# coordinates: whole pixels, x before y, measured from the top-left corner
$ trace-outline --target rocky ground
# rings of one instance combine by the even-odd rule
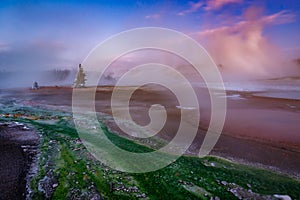
[[[0,125],[0,175],[1,179],[0,184],[0,199],[25,199],[29,186],[30,179],[35,175],[36,169],[35,162],[37,158],[39,150],[39,135],[32,129],[21,123],[15,122],[1,122]]]

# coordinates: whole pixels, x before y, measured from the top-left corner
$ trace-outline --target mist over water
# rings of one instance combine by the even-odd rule
[[[32,86],[35,81],[38,82],[39,86],[71,86],[73,83],[76,73],[76,71],[72,70],[47,70],[41,71],[33,70],[29,70],[27,71],[0,71],[0,88],[28,88],[32,87]]]

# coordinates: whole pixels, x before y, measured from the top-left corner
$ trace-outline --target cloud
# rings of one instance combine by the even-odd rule
[[[283,11],[278,12],[272,15],[266,16],[264,17],[262,21],[267,24],[281,24],[290,23],[295,21],[296,15],[287,10],[283,10]]]
[[[206,10],[217,10],[223,7],[224,5],[237,3],[241,3],[244,1],[242,0],[207,0],[206,5],[205,4],[203,1],[193,2],[189,2],[189,9],[183,10],[176,15],[183,16],[187,14],[193,13],[197,11],[201,8],[203,7]]]
[[[267,25],[284,24],[294,22],[296,16],[292,13],[289,11],[285,10],[275,13],[271,15],[265,16],[260,17],[256,15],[252,15],[254,16],[253,18],[251,14],[250,16],[249,10],[250,9],[252,13],[257,12],[256,8],[251,7],[245,12],[249,14],[244,15],[245,19],[237,22],[233,24],[227,26],[223,26],[211,29],[207,29],[199,32],[196,34],[201,37],[207,36],[220,33],[232,33],[232,34],[244,31],[244,30],[249,29],[246,27],[250,27],[253,25],[258,25],[262,26]]]
[[[162,16],[159,14],[153,14],[151,15],[146,15],[145,18],[148,19],[158,19]]]
[[[186,10],[184,10],[178,13],[179,16],[183,16],[187,14],[196,12],[197,11],[203,6],[203,2],[199,1],[200,2],[189,2],[190,8]]]
[[[5,43],[1,43],[0,41],[0,53],[3,52],[8,51],[10,48],[11,47],[7,44]]]
[[[295,19],[295,15],[287,11],[281,11],[272,15],[262,16],[262,9],[258,7],[250,7],[243,14],[244,19],[236,22],[227,26],[223,26],[211,29],[204,30],[197,33],[199,39],[204,42],[208,51],[216,63],[220,66],[222,70],[233,73],[251,75],[255,76],[260,75],[264,76],[275,75],[277,76],[288,71],[281,66],[284,61],[282,53],[278,47],[271,43],[269,39],[263,34],[263,30],[267,25],[282,24],[293,22]]]
[[[241,3],[244,1],[242,0],[208,0],[207,2],[207,6],[204,8],[207,10],[217,10],[223,7],[224,5],[229,4],[237,3]]]

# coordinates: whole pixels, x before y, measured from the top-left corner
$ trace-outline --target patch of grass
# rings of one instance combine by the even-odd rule
[[[128,151],[138,153],[142,153],[151,152],[154,150],[144,146],[140,145],[133,141],[110,132],[106,126],[105,127],[103,123],[102,122],[101,127],[105,134],[112,143],[121,148]]]

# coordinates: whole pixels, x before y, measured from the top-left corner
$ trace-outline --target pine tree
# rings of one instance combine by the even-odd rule
[[[85,79],[86,75],[85,72],[84,72],[82,67],[80,63],[79,66],[79,68],[76,78],[74,82],[74,87],[77,88],[81,87],[85,87],[86,77]]]

